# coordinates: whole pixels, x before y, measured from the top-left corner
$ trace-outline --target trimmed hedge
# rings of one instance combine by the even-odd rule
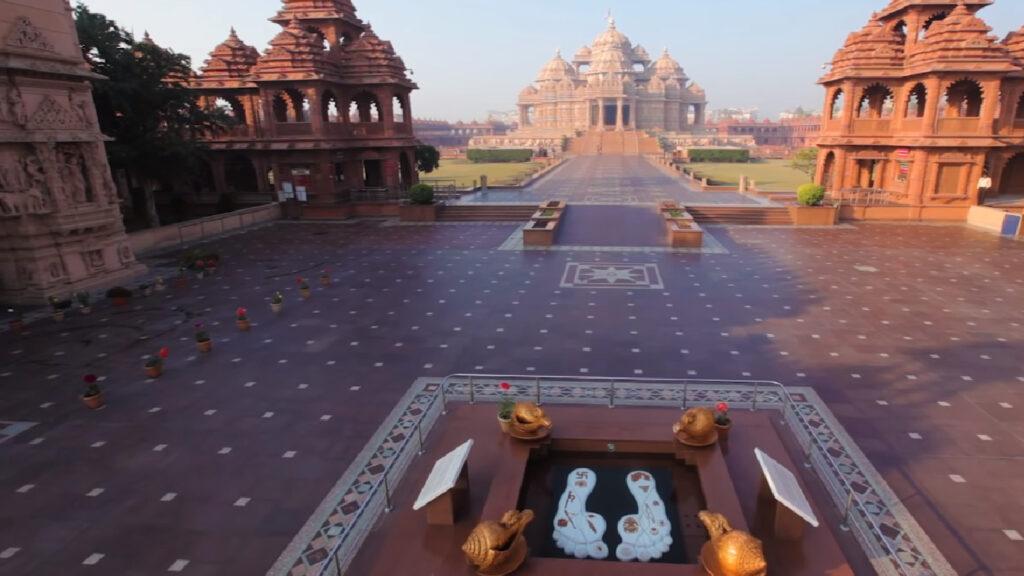
[[[808,183],[799,187],[797,191],[797,197],[799,205],[808,206],[817,206],[821,204],[825,197],[826,193],[824,186],[812,183]]]
[[[715,162],[738,163],[745,163],[750,161],[750,151],[746,149],[690,149],[687,151],[690,162]]]
[[[418,205],[429,205],[434,203],[434,190],[432,186],[420,183],[415,185],[410,188],[409,195],[410,203]]]
[[[474,163],[522,163],[529,162],[533,156],[533,151],[529,149],[470,149],[467,153],[467,159]]]

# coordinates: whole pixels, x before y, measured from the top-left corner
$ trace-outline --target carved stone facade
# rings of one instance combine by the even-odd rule
[[[976,14],[995,0],[893,0],[861,30],[850,35],[833,60],[831,70],[821,81],[826,90],[822,135],[818,145],[821,150],[816,178],[835,199],[921,206],[970,206],[1004,197],[1024,195],[1024,28],[1001,41],[990,35],[991,29]],[[993,184],[986,190],[986,175]]]
[[[215,48],[199,74],[186,82],[208,107],[220,107],[237,121],[228,132],[210,136],[212,180],[217,193],[291,197],[322,205],[340,204],[366,190],[398,192],[417,182],[410,93],[418,87],[407,77],[404,63],[389,42],[380,39],[368,25],[359,19],[350,0],[284,0],[280,12],[272,20],[283,28],[263,54],[243,42],[232,29],[227,40]]]
[[[71,292],[92,289],[124,279],[144,270],[135,260],[123,228],[117,196],[106,157],[103,137],[96,122],[89,81],[97,77],[85,69],[69,4],[64,0],[36,0],[30,3],[0,0],[0,68],[4,68],[0,80],[0,301],[14,303],[43,303],[51,295],[67,296]]]

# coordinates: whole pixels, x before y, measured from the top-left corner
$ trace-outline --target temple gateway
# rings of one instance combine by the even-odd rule
[[[704,129],[707,101],[704,89],[690,80],[679,63],[666,50],[654,61],[645,49],[618,30],[614,19],[609,18],[607,29],[597,36],[592,45],[581,48],[570,63],[559,53],[543,67],[536,81],[521,92],[518,100],[519,130],[511,135],[476,138],[471,145],[478,147],[559,147],[564,136],[578,136],[588,132],[617,131],[663,132],[673,134],[701,133]]]

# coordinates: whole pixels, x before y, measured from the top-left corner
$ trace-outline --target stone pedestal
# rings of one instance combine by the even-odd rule
[[[82,58],[69,4],[62,0],[38,0],[30,3],[0,0],[0,109],[0,301],[15,303],[44,303],[50,295],[66,296],[71,292],[94,289],[124,280],[145,270],[135,259],[123,228],[116,189],[108,164],[92,98],[90,81],[99,77],[87,71]]]

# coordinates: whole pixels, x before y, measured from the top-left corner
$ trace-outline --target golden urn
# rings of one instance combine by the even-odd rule
[[[673,425],[673,433],[678,441],[688,446],[697,447],[703,447],[713,445],[718,439],[718,434],[716,429],[714,412],[710,408],[698,407],[689,409],[683,414],[678,422]]]
[[[701,566],[712,576],[767,576],[767,566],[761,541],[745,532],[733,530],[725,516],[707,511],[701,511],[698,516],[710,535],[710,541],[703,545],[700,555]]]
[[[544,438],[550,433],[552,422],[537,404],[530,402],[520,402],[515,405],[509,425],[509,434],[516,438],[526,440],[534,440]]]
[[[531,509],[520,512],[514,510],[505,513],[499,522],[488,521],[482,522],[472,531],[462,547],[468,562],[474,566],[481,576],[504,576],[517,570],[526,559],[528,551],[527,543],[522,533],[535,516]]]

